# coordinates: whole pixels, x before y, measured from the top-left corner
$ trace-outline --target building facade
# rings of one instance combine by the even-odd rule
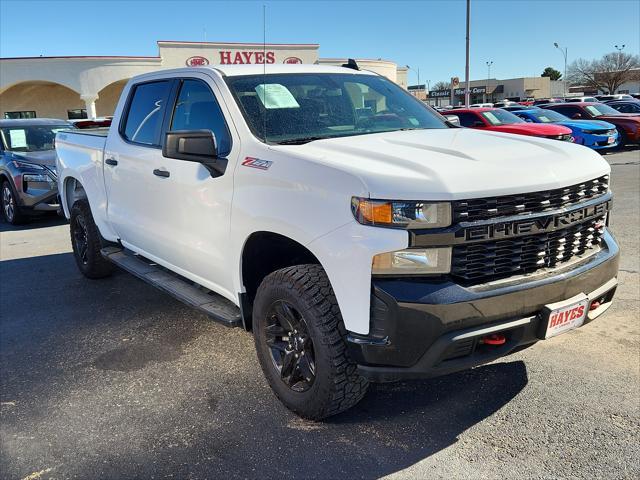
[[[562,91],[562,82],[551,81],[548,77],[523,77],[511,79],[494,79],[474,80],[470,82],[470,103],[493,103],[508,99],[516,101],[520,101],[526,98],[547,98],[558,95],[552,92]],[[464,84],[461,80],[459,88],[452,89],[429,91],[428,96],[428,103],[435,106],[459,105],[464,103]],[[413,90],[410,85],[409,90]]]
[[[42,117],[70,119],[99,117],[112,115],[124,85],[133,76],[161,69],[189,66],[193,67],[221,64],[257,64],[290,63],[339,65],[346,63],[347,59],[320,59],[318,44],[279,44],[158,41],[158,56],[91,56],[0,58],[0,118],[19,118]],[[406,88],[407,69],[389,61],[356,59],[360,68],[378,73]]]

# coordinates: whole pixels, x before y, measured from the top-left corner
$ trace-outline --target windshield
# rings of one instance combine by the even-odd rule
[[[54,142],[55,136],[58,131],[72,129],[71,125],[32,125],[4,127],[0,128],[0,133],[6,150],[21,152],[30,152],[50,150],[54,150]]]
[[[512,124],[525,122],[514,114],[504,110],[498,109],[487,111],[480,113],[491,125],[496,126]]]
[[[383,77],[370,75],[336,74],[267,74],[225,78],[248,125],[256,137],[271,143],[296,144],[319,139],[402,130],[448,128],[442,119],[434,112],[395,84]]]
[[[557,122],[570,120],[569,118],[557,112],[550,110],[546,110],[540,109],[540,111],[532,111],[528,113],[538,119],[542,123],[553,123]]]
[[[611,107],[603,104],[604,105],[588,105],[584,108],[594,117],[605,115],[619,115],[620,113]]]

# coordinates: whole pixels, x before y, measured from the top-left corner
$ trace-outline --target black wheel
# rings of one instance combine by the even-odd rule
[[[346,344],[346,332],[338,306],[328,278],[320,265],[300,265],[279,270],[267,276],[258,288],[253,311],[253,329],[258,359],[271,388],[286,407],[305,418],[317,420],[339,413],[353,406],[363,398],[368,386],[367,380],[358,373],[357,366],[349,357]]]
[[[626,133],[623,128],[618,128],[619,138],[618,149],[624,149],[626,144],[628,143],[628,139]]]
[[[112,273],[113,269],[113,264],[103,257],[101,253],[102,246],[106,243],[100,234],[94,222],[88,202],[85,200],[79,200],[72,206],[70,221],[70,231],[71,241],[76,262],[80,270],[86,277],[94,279],[106,277]]]
[[[19,210],[15,193],[9,181],[5,180],[1,185],[0,200],[0,204],[2,211],[2,215],[5,221],[10,224],[15,225],[21,224],[25,221],[25,217]]]

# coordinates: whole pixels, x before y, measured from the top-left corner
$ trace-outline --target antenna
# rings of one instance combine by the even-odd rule
[[[266,106],[267,102],[266,81],[266,5],[263,4],[263,105],[264,109],[263,120],[263,138],[266,145],[267,141],[267,131],[266,127],[267,123],[267,110]]]

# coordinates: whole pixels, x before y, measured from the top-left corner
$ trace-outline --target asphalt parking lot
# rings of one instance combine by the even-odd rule
[[[629,150],[604,157],[611,163],[615,205],[611,225],[623,251],[616,302],[604,317],[582,328],[478,369],[431,380],[373,386],[358,407],[322,423],[304,422],[285,409],[271,392],[259,368],[249,333],[221,326],[126,273],[120,272],[105,280],[93,281],[82,278],[72,258],[66,223],[52,216],[16,229],[1,223],[0,264],[0,455],[1,479],[126,478],[376,478],[386,476],[393,478],[639,478],[640,469],[640,150]]]

